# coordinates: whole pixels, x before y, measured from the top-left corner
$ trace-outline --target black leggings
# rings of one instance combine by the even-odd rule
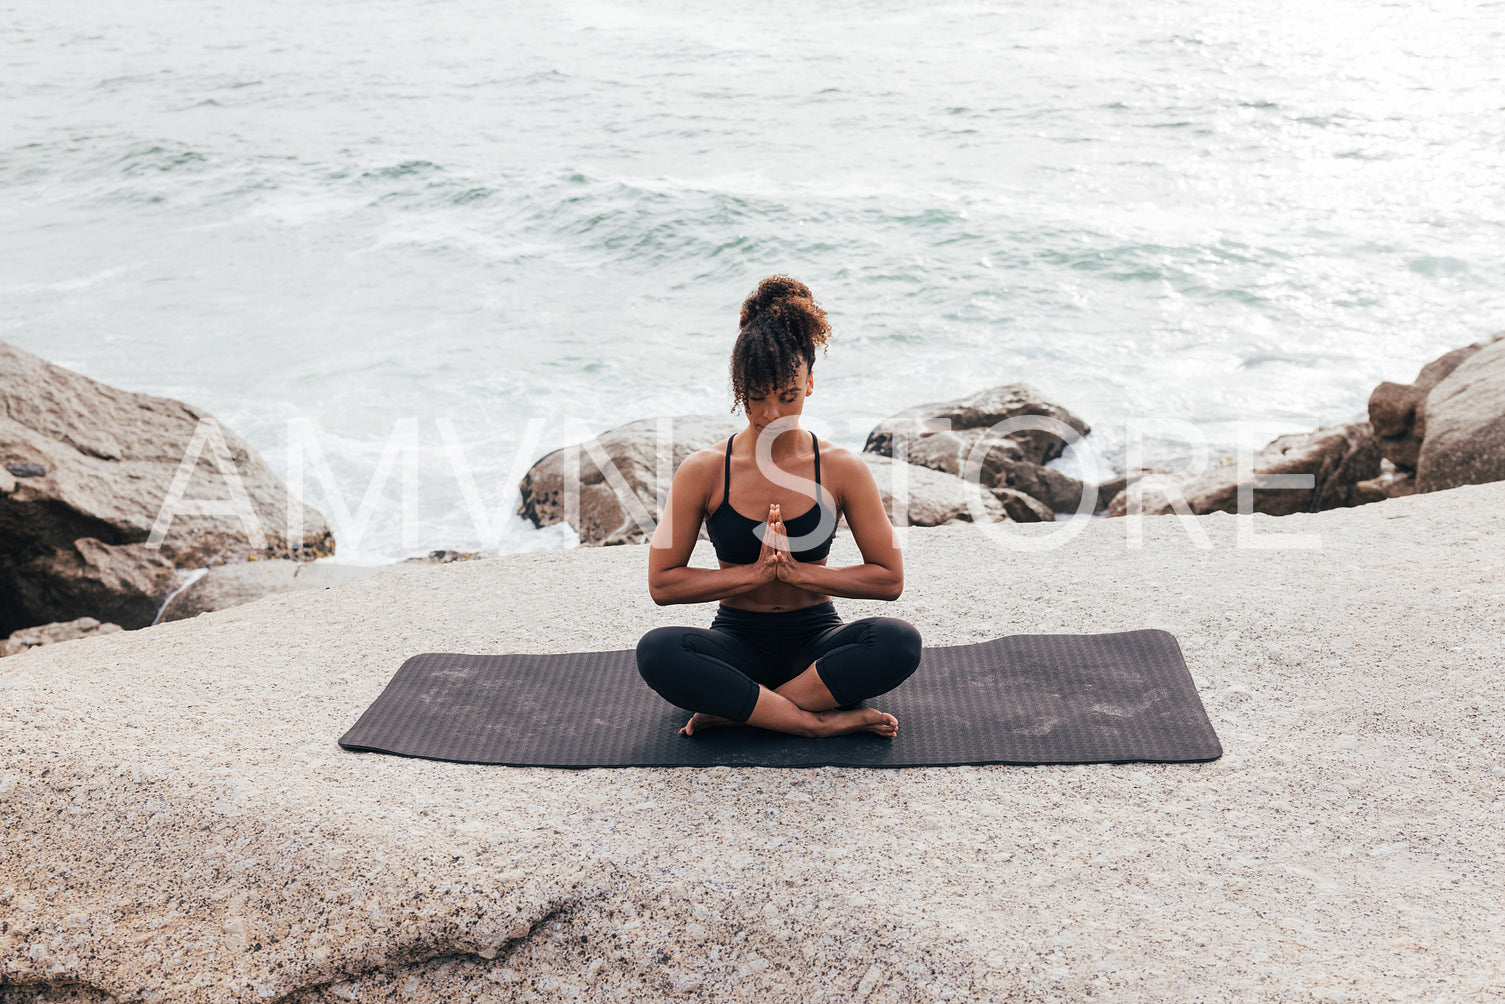
[[[774,689],[803,672],[811,663],[840,707],[892,690],[916,671],[921,655],[921,636],[909,622],[893,617],[868,617],[845,624],[829,602],[789,612],[752,612],[720,604],[709,628],[663,626],[650,630],[640,640],[635,653],[640,674],[651,688],[677,707],[745,722],[753,712],[759,695],[759,684]]]

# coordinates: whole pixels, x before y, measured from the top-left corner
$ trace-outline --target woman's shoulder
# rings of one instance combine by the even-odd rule
[[[718,442],[691,452],[677,467],[674,476],[675,482],[695,489],[697,494],[708,501],[713,488],[717,486],[721,477],[723,459],[727,441],[723,439]]]
[[[726,444],[724,439],[717,443],[695,450],[688,454],[676,470],[676,477],[681,473],[691,477],[702,477],[713,468],[719,471]]]
[[[871,470],[862,453],[822,440],[820,445],[822,481],[840,495],[875,483]]]
[[[730,437],[726,437],[691,452],[682,463],[682,466],[692,464],[698,467],[707,467],[721,464],[725,455]]]
[[[820,456],[823,468],[829,467],[834,470],[853,470],[857,467],[866,467],[859,454],[847,448],[825,440],[820,440]]]

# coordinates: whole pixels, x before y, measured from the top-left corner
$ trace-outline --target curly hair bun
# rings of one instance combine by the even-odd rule
[[[812,350],[817,346],[824,346],[829,339],[830,329],[825,312],[816,301],[810,289],[803,283],[787,275],[775,275],[763,279],[742,304],[739,326],[745,329],[755,320],[764,321],[757,327],[782,328],[798,342]]]
[[[762,280],[754,291],[743,301],[739,326],[746,326],[753,317],[769,312],[780,311],[788,301],[797,301],[789,306],[807,309],[819,309],[810,290],[805,284],[786,275],[774,275]]]
[[[800,359],[813,368],[816,347],[825,351],[832,331],[825,313],[805,284],[785,274],[764,278],[742,304],[738,338],[733,350],[731,373],[734,399],[742,402],[750,392],[763,392],[787,382],[797,372]]]

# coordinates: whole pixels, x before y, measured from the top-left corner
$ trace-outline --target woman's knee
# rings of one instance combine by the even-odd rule
[[[857,634],[848,636],[850,642],[827,653],[816,665],[833,698],[845,705],[890,691],[909,678],[917,669],[921,655],[921,639],[918,631],[908,622],[892,617],[873,617],[852,623]]]
[[[685,628],[677,626],[661,626],[652,629],[640,638],[636,650],[636,660],[639,673],[646,683],[657,690],[667,681],[677,676],[677,662],[684,651],[683,638]]]
[[[918,666],[922,651],[922,641],[918,630],[910,623],[897,617],[872,617],[872,630],[875,645],[890,655],[896,667],[903,668],[906,677]]]
[[[684,710],[705,712],[744,722],[750,714],[758,696],[757,684],[732,666],[717,658],[698,651],[706,640],[704,629],[682,626],[662,626],[648,631],[639,641],[636,652],[638,670],[645,683],[667,701]]]

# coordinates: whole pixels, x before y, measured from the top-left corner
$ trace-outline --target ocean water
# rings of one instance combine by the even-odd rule
[[[211,411],[286,473],[291,443],[313,444],[301,494],[333,520],[343,561],[382,562],[440,547],[513,551],[570,546],[559,529],[538,531],[514,516],[517,478],[543,452],[634,418],[731,409],[726,368],[740,301],[762,275],[787,271],[811,284],[836,328],[803,424],[853,450],[885,414],[1004,382],[1026,380],[1094,425],[1085,443],[1107,468],[1121,467],[1130,435],[1144,436],[1146,460],[1185,451],[1175,429],[1191,427],[1217,450],[1356,417],[1379,380],[1408,380],[1432,357],[1505,327],[1505,4],[1439,0],[1402,3],[1192,0],[1140,3],[726,3],[707,10],[675,3],[287,2],[116,5],[88,0],[64,5],[0,4],[0,337],[115,386],[181,398]],[[377,480],[385,450],[412,445],[414,474]]]

